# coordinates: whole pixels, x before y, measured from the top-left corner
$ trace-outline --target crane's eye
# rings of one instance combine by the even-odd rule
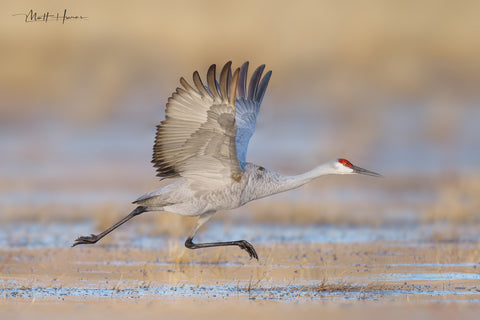
[[[352,168],[353,166],[348,160],[344,159],[338,159],[338,162],[347,167]]]

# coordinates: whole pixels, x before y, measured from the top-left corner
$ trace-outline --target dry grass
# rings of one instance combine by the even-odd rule
[[[26,112],[35,120],[40,102],[42,110],[56,114],[59,110],[67,118],[87,125],[96,120],[107,119],[116,113],[123,99],[136,97],[136,91],[141,91],[152,100],[163,100],[172,90],[170,79],[191,73],[194,68],[206,68],[209,63],[234,59],[237,64],[246,59],[256,63],[266,63],[275,70],[276,88],[273,93],[277,101],[293,99],[291,93],[301,91],[316,100],[329,101],[342,109],[375,108],[385,96],[430,96],[426,92],[448,99],[478,96],[479,63],[478,19],[474,13],[479,11],[478,1],[445,2],[439,7],[435,1],[402,2],[376,0],[361,4],[324,1],[305,1],[299,6],[284,0],[272,8],[269,2],[250,2],[243,4],[213,2],[199,6],[193,3],[154,2],[130,3],[112,10],[113,3],[93,3],[77,4],[70,9],[90,16],[89,21],[71,23],[66,26],[48,24],[34,27],[23,22],[21,17],[11,17],[10,13],[36,6],[31,0],[20,8],[12,2],[2,2],[1,12],[8,12],[8,19],[3,19],[1,40],[5,48],[0,55],[0,90],[4,99],[21,108],[10,108],[8,103],[1,104],[0,112],[2,120],[13,119],[20,121]],[[208,48],[203,40],[205,34],[216,34],[223,40]],[[231,11],[238,17],[248,16],[249,20],[232,17]],[[63,43],[61,47],[51,50],[56,43]],[[158,19],[157,12],[163,12],[162,18]]]
[[[293,293],[299,295],[305,294],[308,295],[316,295],[324,293],[358,293],[358,297],[360,298],[364,297],[364,294],[382,291],[393,291],[402,289],[402,285],[392,284],[387,284],[383,282],[375,281],[367,284],[351,283],[341,280],[332,282],[324,279],[318,283],[302,285],[293,284],[285,285],[278,285],[272,284],[262,278],[253,280],[253,278],[249,281],[247,286],[239,286],[236,290],[246,292],[251,295],[253,295],[257,292],[270,292],[272,295],[287,294]]]
[[[446,183],[436,187],[436,202],[425,209],[426,213],[424,217],[425,222],[445,221],[451,223],[469,223],[478,222],[480,218],[479,214],[480,212],[480,176],[474,175],[459,177],[454,177]]]
[[[367,225],[378,226],[385,222],[386,218],[379,216],[379,210],[370,205],[360,204],[344,204],[335,202],[327,203],[308,203],[285,201],[266,200],[252,207],[251,217],[253,221],[263,223],[298,224],[327,224],[342,225],[346,224],[351,225]]]
[[[424,179],[420,181],[403,177],[399,178],[395,177],[369,183],[367,194],[361,183],[352,178],[347,182],[343,179],[316,182],[298,191],[298,195],[303,196],[299,201],[288,194],[279,197],[263,199],[251,203],[235,212],[217,214],[214,219],[221,222],[227,227],[233,223],[252,221],[258,223],[303,224],[364,225],[376,227],[387,224],[436,223],[466,224],[479,222],[480,202],[478,195],[480,191],[479,176],[475,175],[460,175],[449,178],[445,177]],[[127,203],[121,204],[112,202],[96,204],[72,205],[51,202],[51,204],[31,205],[27,203],[16,206],[3,204],[0,208],[0,221],[7,222],[21,221],[54,222],[64,222],[79,221],[88,219],[94,221],[95,232],[102,231],[129,213],[135,207]],[[185,236],[192,230],[197,218],[184,217],[166,212],[145,213],[128,223],[135,225],[138,231],[153,236]],[[372,199],[361,198],[343,199],[323,197],[326,183],[331,190],[342,192],[342,186],[346,183],[353,194],[365,194]],[[67,187],[60,183],[57,188]]]

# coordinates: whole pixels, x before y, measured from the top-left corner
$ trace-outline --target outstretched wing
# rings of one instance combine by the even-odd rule
[[[235,101],[240,69],[236,69],[232,78],[230,61],[222,68],[219,84],[216,79],[216,65],[211,65],[207,73],[207,86],[204,85],[197,71],[193,73],[194,89],[183,77],[179,80],[184,88],[178,88],[168,100],[165,119],[157,127],[157,132],[153,152],[153,162],[159,177],[166,178],[181,176],[188,178],[199,187],[221,185],[231,183],[232,179],[239,181],[242,171],[239,165],[235,141],[237,130],[235,122]]]
[[[255,130],[256,120],[262,100],[269,82],[272,72],[268,71],[262,79],[262,74],[266,65],[259,66],[254,72],[251,77],[247,93],[247,75],[249,63],[247,61],[241,66],[240,71],[238,85],[238,96],[235,103],[236,107],[236,112],[235,117],[237,128],[236,140],[237,155],[239,163],[242,169],[245,162],[249,141]]]

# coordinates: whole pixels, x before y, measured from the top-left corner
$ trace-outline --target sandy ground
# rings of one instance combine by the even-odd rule
[[[299,236],[298,241],[262,238],[272,226],[265,225],[254,230],[250,236],[254,239],[261,261],[249,260],[247,254],[236,248],[224,248],[193,251],[184,249],[180,237],[153,238],[143,236],[144,241],[133,243],[132,238],[136,235],[135,227],[124,228],[103,244],[71,248],[67,247],[68,237],[58,236],[72,230],[74,234],[92,227],[88,224],[72,229],[66,224],[49,231],[54,239],[43,243],[36,240],[36,232],[44,236],[45,224],[15,224],[16,231],[6,231],[18,244],[0,248],[1,315],[3,319],[51,318],[102,318],[114,316],[119,319],[129,318],[133,316],[175,318],[244,318],[248,317],[290,319],[298,314],[307,318],[328,318],[345,319],[353,317],[364,319],[395,317],[450,319],[458,316],[474,318],[480,295],[480,256],[477,227],[461,227],[456,231],[465,235],[462,241],[444,239],[440,241],[431,238],[432,228],[423,227],[414,232],[422,236],[412,238],[406,232],[404,241],[374,240],[396,231],[371,228],[372,239],[331,242],[309,242]],[[336,230],[347,235],[348,228]],[[355,230],[360,235],[369,230]],[[19,228],[27,231],[21,237]],[[329,226],[333,231],[339,227]]]

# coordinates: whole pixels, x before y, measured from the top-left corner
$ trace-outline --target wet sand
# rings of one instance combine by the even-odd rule
[[[219,232],[221,224],[214,224],[201,236],[204,241],[218,236],[232,238],[243,235],[255,245],[261,261],[249,260],[248,255],[237,248],[217,248],[193,251],[183,248],[182,238],[178,236],[150,236],[140,233],[135,225],[121,229],[107,241],[95,245],[71,248],[69,235],[83,232],[93,227],[90,223],[64,224],[18,223],[2,226],[3,239],[13,239],[8,247],[3,241],[0,249],[1,299],[0,315],[26,319],[40,314],[47,318],[77,318],[110,316],[111,311],[120,319],[133,315],[186,318],[193,316],[203,318],[219,317],[242,318],[252,316],[287,319],[300,314],[310,318],[328,315],[338,318],[352,318],[360,309],[364,318],[383,318],[388,315],[405,314],[406,310],[414,317],[448,318],[459,311],[465,316],[474,316],[473,309],[480,300],[480,254],[478,241],[480,230],[471,226],[457,227],[456,232],[463,235],[461,240],[435,239],[434,234],[442,231],[442,226],[423,225],[411,231],[406,228],[367,228],[312,225],[307,227],[295,226],[290,237],[282,238],[289,226],[255,225],[234,225],[223,234]],[[330,233],[331,238],[314,238],[314,233]],[[347,236],[336,238],[334,234]]]

